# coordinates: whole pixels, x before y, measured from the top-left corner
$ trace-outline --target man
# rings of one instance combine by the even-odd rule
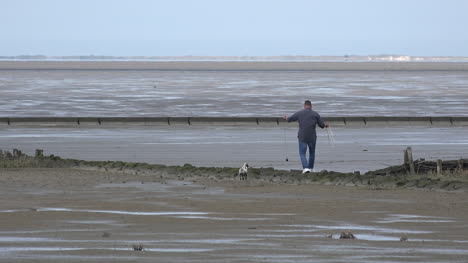
[[[295,113],[291,117],[283,116],[283,118],[289,122],[298,121],[299,123],[298,139],[299,143],[299,152],[302,165],[303,169],[303,173],[308,173],[312,172],[314,168],[315,156],[316,141],[317,137],[316,132],[316,124],[322,129],[328,127],[328,124],[323,121],[319,114],[312,109],[312,103],[307,99],[304,103],[304,109]],[[309,150],[309,162],[306,157],[307,147]]]

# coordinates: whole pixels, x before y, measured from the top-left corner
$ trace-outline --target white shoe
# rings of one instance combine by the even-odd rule
[[[311,172],[311,169],[307,168],[304,168],[302,172],[302,174],[309,173]]]

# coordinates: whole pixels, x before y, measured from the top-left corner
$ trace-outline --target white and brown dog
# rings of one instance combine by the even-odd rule
[[[240,180],[247,180],[248,173],[248,169],[249,167],[248,163],[244,163],[242,167],[240,168],[238,173]]]

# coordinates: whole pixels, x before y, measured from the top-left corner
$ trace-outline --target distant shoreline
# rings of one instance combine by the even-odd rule
[[[375,61],[371,62],[328,62],[306,61],[15,61],[0,61],[0,70],[150,70],[173,71],[468,71],[468,62],[379,62]]]

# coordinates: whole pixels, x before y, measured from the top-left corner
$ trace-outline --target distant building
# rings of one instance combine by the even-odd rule
[[[390,61],[403,62],[410,61],[413,59],[409,56],[396,56],[390,55],[392,56],[376,56],[374,57],[368,56],[368,61]]]

